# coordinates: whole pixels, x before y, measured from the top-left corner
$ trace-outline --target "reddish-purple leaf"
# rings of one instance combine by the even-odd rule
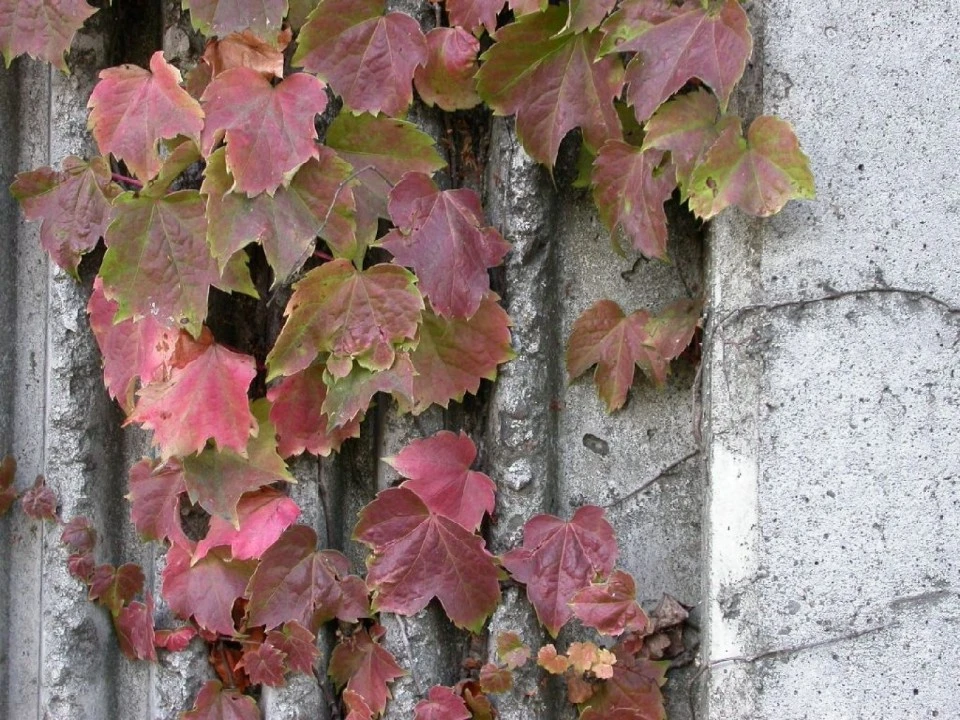
[[[697,163],[719,136],[719,104],[715,96],[704,88],[671,99],[661,106],[646,124],[642,148],[669,151],[671,164],[676,168],[676,178],[684,192],[685,196],[690,177]]]
[[[403,488],[391,488],[380,493],[376,499],[361,511],[353,536],[375,550],[366,579],[369,586],[375,590],[374,609],[411,615],[423,609],[433,597],[437,597],[449,618],[459,627],[478,632],[499,602],[500,594],[497,568],[491,555],[486,551],[483,540],[448,518],[432,513],[413,491]]]
[[[325,457],[338,450],[344,440],[360,436],[360,426],[358,421],[352,420],[339,427],[333,428],[321,409],[328,393],[323,377],[325,367],[315,363],[308,368],[282,380],[267,391],[267,397],[271,403],[270,418],[277,430],[279,454],[283,457],[298,455],[304,451]]]
[[[286,656],[286,664],[290,670],[312,675],[315,662],[319,659],[320,653],[316,645],[316,638],[311,632],[295,621],[284,623],[282,629],[270,631],[267,635],[267,642],[274,646]]]
[[[342,698],[347,714],[344,720],[373,720],[375,714],[365,699],[357,692],[350,690],[345,690],[342,694]]]
[[[45,519],[57,521],[57,513],[58,499],[56,495],[46,484],[43,476],[38,475],[33,486],[22,495],[20,499],[22,509],[30,518],[40,521]]]
[[[236,600],[241,597],[257,564],[252,561],[228,561],[219,548],[209,552],[203,559],[192,565],[190,552],[177,546],[172,546],[167,553],[166,566],[163,571],[162,595],[172,611],[185,620],[192,616],[199,626],[209,631],[232,637],[236,632],[233,619],[233,606]]]
[[[68,558],[67,567],[71,576],[89,585],[93,578],[96,564],[92,553],[88,552],[70,554]]]
[[[386,459],[406,480],[402,486],[416,493],[431,512],[450,518],[471,532],[478,529],[485,513],[492,513],[494,509],[496,485],[487,475],[470,469],[477,455],[476,447],[471,439],[462,432],[458,435],[448,431],[440,431],[431,437],[415,440],[402,449],[396,457]]]
[[[701,321],[703,302],[698,300],[682,299],[673,303],[656,315],[651,318],[646,328],[653,345],[661,357],[668,361],[678,358],[690,344]],[[664,379],[655,379],[662,383]]]
[[[597,28],[609,12],[613,10],[618,1],[614,0],[570,0],[569,7],[569,15],[565,29],[578,33]]]
[[[576,617],[585,625],[597,629],[601,634],[617,636],[627,631],[642,632],[648,625],[647,616],[637,603],[635,581],[629,573],[622,571],[614,571],[604,582],[591,585],[577,592],[569,602]]]
[[[104,234],[110,219],[111,201],[122,191],[111,179],[111,171],[106,158],[96,157],[87,162],[73,155],[63,160],[61,172],[48,168],[18,174],[10,188],[11,194],[19,201],[28,220],[41,221],[40,240],[42,246],[59,266],[75,277],[81,256],[93,249]]]
[[[100,71],[100,80],[91,95],[88,105],[90,109],[88,125],[103,154],[111,153],[124,161],[129,169],[144,182],[151,179],[161,170],[162,162],[157,147],[160,140],[182,135],[198,142],[204,123],[204,114],[199,104],[180,86],[181,76],[177,69],[165,61],[162,51],[157,51],[151,58],[149,71],[133,65],[124,65]]]
[[[762,116],[754,120],[744,139],[739,121],[730,121],[694,170],[689,183],[690,207],[696,214],[705,219],[713,217],[729,205],[736,205],[748,214],[763,217],[775,214],[791,199],[810,199],[815,196],[814,181],[807,158],[800,148],[798,140],[789,124],[774,116]]]
[[[114,618],[114,626],[121,651],[130,659],[156,662],[157,658],[155,644],[154,615],[154,605],[152,596],[147,592],[146,603],[133,602],[122,608]]]
[[[407,353],[399,353],[392,367],[386,370],[374,372],[355,366],[347,377],[339,379],[330,378],[326,397],[322,410],[334,428],[345,427],[354,420],[359,421],[368,408],[375,394],[381,392],[393,395],[404,408],[413,404],[414,368]]]
[[[180,652],[186,649],[192,640],[197,634],[196,629],[192,626],[186,625],[173,630],[155,630],[155,647],[167,650],[171,652]]]
[[[667,720],[660,688],[665,683],[665,673],[670,663],[638,659],[624,653],[618,653],[611,678],[600,683],[599,687],[583,708],[586,712],[581,717],[593,720],[606,720],[610,718],[622,718],[628,720],[634,717],[621,711],[633,711],[640,720]]]
[[[473,716],[466,706],[461,696],[455,693],[453,689],[443,686],[434,686],[429,690],[427,699],[421,701],[416,705],[414,720],[469,720]]]
[[[627,101],[634,109],[637,119],[642,122],[648,119],[661,104],[693,78],[699,78],[719,96],[721,109],[725,109],[733,89],[743,73],[752,49],[752,38],[746,13],[738,0],[724,0],[722,6],[705,7],[699,0],[686,0],[679,12],[659,23],[641,26],[634,37],[626,39],[615,48],[619,52],[636,51],[636,55],[627,67],[625,79],[628,84]]]
[[[443,110],[452,111],[472,108],[482,101],[476,91],[474,76],[478,69],[477,57],[480,46],[479,41],[462,27],[437,27],[426,34],[428,53],[426,64],[416,69],[414,76],[415,86],[421,98],[426,104],[439,106]]]
[[[183,714],[180,720],[261,720],[260,712],[254,699],[241,694],[237,691],[224,689],[219,681],[211,680],[206,683],[199,693],[192,710]]]
[[[487,663],[481,667],[479,674],[479,681],[484,692],[497,694],[508,692],[513,686],[513,674],[509,668],[502,668],[493,663]]]
[[[332,353],[327,360],[327,370],[337,378],[347,375],[354,360],[362,367],[372,370],[385,370],[393,365],[397,346],[414,338],[424,305],[413,274],[395,265],[379,264],[359,272],[349,260],[338,259],[311,270],[296,286],[285,312],[286,322],[267,359],[270,380],[279,375],[291,375],[308,367],[320,353]]]
[[[471,189],[440,190],[425,174],[409,173],[390,192],[389,213],[397,227],[380,244],[393,254],[396,262],[413,268],[417,274],[423,294],[428,297],[435,312],[446,317],[469,318],[476,312],[489,289],[488,269],[500,264],[511,247],[495,228],[484,226],[484,215],[479,196]]]
[[[98,601],[102,605],[111,611],[114,616],[118,615],[121,609],[143,590],[145,579],[143,572],[139,565],[132,563],[127,563],[117,568],[110,564],[101,565],[95,568],[90,584],[89,593],[89,599]]]
[[[540,621],[554,637],[573,614],[568,604],[577,591],[588,586],[597,575],[605,575],[612,570],[618,553],[613,530],[604,517],[602,509],[594,506],[584,506],[577,510],[569,523],[550,515],[537,515],[525,524],[523,547],[512,550],[502,557],[503,564],[516,580],[527,585],[527,594],[536,611]]]
[[[595,160],[591,179],[594,199],[603,223],[615,237],[619,229],[629,238],[633,247],[648,257],[666,259],[667,225],[664,203],[669,199],[676,184],[675,174],[670,167],[662,167],[663,153],[656,150],[643,151],[622,141],[615,140],[605,143]]]
[[[280,686],[284,684],[284,666],[285,656],[283,652],[269,643],[263,643],[257,646],[245,649],[240,662],[237,667],[245,670],[252,684],[262,684],[272,686]]]
[[[337,614],[339,620],[349,623],[357,623],[362,618],[367,618],[371,617],[369,590],[364,580],[356,575],[349,575],[340,579],[341,598],[340,607]]]
[[[300,509],[294,501],[276,489],[264,488],[258,491],[242,496],[237,506],[239,530],[219,515],[211,516],[206,536],[197,544],[194,561],[201,559],[214,547],[229,546],[232,559],[245,560],[259,558],[300,515]]]
[[[207,117],[203,130],[201,147],[205,156],[209,156],[224,133],[226,138],[226,167],[235,180],[232,190],[253,196],[265,191],[272,194],[281,184],[286,184],[297,169],[311,158],[318,158],[317,134],[313,119],[326,108],[327,98],[323,83],[314,77],[303,73],[293,75],[274,86],[259,73],[251,68],[240,67],[225,72],[215,78],[203,93],[202,101]]]
[[[634,40],[653,26],[667,21],[687,11],[694,3],[681,0],[623,0],[617,10],[601,25],[601,31],[605,36],[600,52],[601,56],[618,51],[621,47]]]
[[[73,518],[65,524],[61,536],[61,540],[73,553],[84,553],[91,552],[95,545],[96,539],[96,532],[88,518],[79,516]]]
[[[517,115],[517,133],[527,152],[535,159],[550,168],[554,165],[561,140],[571,129],[582,128],[586,145],[593,149],[600,148],[606,140],[622,138],[621,126],[613,102],[620,94],[623,84],[624,72],[619,57],[613,56],[596,59],[602,38],[600,32],[580,33],[562,33],[567,17],[566,8],[550,7],[545,12],[527,15],[501,29],[496,35],[497,43],[481,57],[483,63],[477,75],[479,94],[498,115]]]
[[[274,39],[280,30],[287,7],[287,0],[183,0],[183,7],[190,11],[191,20],[195,28],[205,35],[224,36],[249,29],[264,39]]]
[[[383,113],[391,116],[402,115],[413,101],[412,84],[415,68],[427,62],[427,45],[419,23],[408,15],[398,12],[385,13],[385,0],[325,0],[312,13],[298,36],[298,47],[292,63],[316,74],[341,96],[347,109],[356,112]]]
[[[54,65],[64,72],[69,72],[64,57],[68,51],[74,36],[88,18],[96,12],[96,8],[90,6],[83,0],[4,0],[0,5],[0,49],[8,69],[15,56],[26,54]]]
[[[14,485],[17,464],[15,458],[7,454],[0,462],[0,516],[4,515],[10,508],[16,500],[18,495],[16,487]]]
[[[192,550],[193,544],[184,533],[180,519],[181,497],[186,491],[181,465],[176,459],[160,465],[144,458],[130,469],[128,482],[129,492],[127,498],[131,504],[131,518],[141,537],[146,540],[166,541]]]
[[[504,6],[506,0],[448,0],[445,4],[451,25],[460,27],[474,33],[482,27],[493,35],[497,27],[497,16]]]
[[[334,649],[329,664],[328,672],[338,688],[346,686],[346,691],[357,693],[375,715],[383,712],[390,694],[387,685],[406,674],[397,664],[392,655],[377,642],[383,631],[375,626],[373,636],[365,629],[359,629],[349,636],[342,639]]]

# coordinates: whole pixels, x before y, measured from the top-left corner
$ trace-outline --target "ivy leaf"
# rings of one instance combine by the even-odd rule
[[[92,553],[88,552],[82,553],[74,553],[69,555],[67,563],[68,571],[70,575],[84,583],[89,585],[92,579],[96,564],[94,559]]]
[[[496,694],[508,692],[513,686],[513,674],[509,668],[502,668],[493,663],[487,663],[482,666],[479,673],[479,682],[484,692]]]
[[[204,558],[192,565],[189,550],[174,545],[167,552],[166,565],[162,574],[162,596],[173,612],[183,619],[193,618],[200,627],[212,632],[231,637],[236,634],[232,613],[234,604],[242,595],[257,564],[253,561],[230,561],[225,558],[225,550],[218,548],[208,553]]]
[[[613,102],[623,88],[624,70],[617,56],[596,59],[602,39],[600,32],[580,33],[562,32],[568,15],[563,7],[551,7],[543,12],[524,16],[496,32],[496,44],[481,56],[483,63],[477,77],[479,94],[493,109],[497,115],[517,114],[516,129],[523,146],[534,159],[552,169],[562,138],[576,127],[582,128],[586,144],[593,149],[601,147],[606,140],[622,138],[620,123]]]
[[[565,28],[578,33],[597,28],[608,14],[616,7],[616,0],[571,0],[569,6],[569,16]]]
[[[578,509],[569,523],[550,515],[537,515],[524,525],[523,547],[508,551],[502,558],[503,564],[516,580],[527,585],[527,596],[537,612],[538,618],[554,638],[573,613],[568,604],[577,591],[589,586],[595,576],[608,574],[613,568],[618,553],[613,530],[605,518],[602,509],[594,506],[585,506]]]
[[[84,553],[93,551],[96,541],[96,532],[88,518],[79,516],[73,518],[65,525],[61,535],[61,542],[68,546],[74,553]]]
[[[452,26],[458,26],[472,33],[476,33],[482,26],[492,35],[497,29],[497,16],[504,7],[506,0],[448,0],[445,4],[449,17],[449,21]]]
[[[593,194],[601,219],[610,232],[615,236],[618,229],[623,231],[634,247],[646,256],[665,260],[668,235],[664,203],[669,199],[676,184],[675,174],[668,168],[662,168],[663,153],[656,150],[642,150],[619,140],[612,140],[603,145],[594,163],[592,176]]]
[[[428,105],[437,106],[446,111],[453,111],[472,108],[482,101],[476,91],[474,76],[478,69],[477,57],[480,47],[479,41],[462,27],[437,27],[426,34],[428,54],[426,63],[416,69],[414,76],[415,86],[422,100]]]
[[[270,418],[277,428],[279,454],[284,458],[307,452],[326,457],[339,448],[344,440],[360,435],[360,424],[354,419],[339,427],[333,427],[322,408],[327,396],[327,389],[323,377],[325,370],[323,364],[314,364],[308,368],[282,380],[268,391],[267,396],[271,403]]]
[[[248,600],[246,625],[250,627],[263,625],[269,630],[288,622],[294,621],[309,629],[315,629],[338,614],[342,595],[338,581],[338,566],[343,557],[333,551],[316,551],[317,535],[311,528],[303,525],[296,525],[287,529],[273,545],[264,552],[246,590]]]
[[[754,120],[744,139],[739,121],[732,121],[706,153],[701,162],[693,171],[689,186],[691,209],[703,219],[711,218],[730,205],[736,205],[748,214],[763,217],[777,213],[790,199],[812,199],[815,193],[813,178],[809,164],[790,125],[781,119],[771,116],[762,116]]]
[[[398,12],[385,13],[385,0],[323,0],[312,13],[298,35],[298,46],[292,62],[321,78],[340,96],[348,109],[355,112],[383,113],[391,116],[403,114],[413,101],[412,82],[416,67],[426,63],[428,53],[425,39],[418,22],[408,15]]]
[[[392,655],[377,642],[383,633],[382,629],[375,625],[372,636],[366,629],[359,629],[339,642],[332,652],[328,672],[338,688],[346,687],[346,692],[356,692],[375,715],[383,712],[390,694],[387,685],[407,673],[396,663]]]
[[[733,89],[743,73],[753,46],[748,17],[738,0],[723,0],[721,7],[705,6],[696,0],[686,0],[678,13],[661,22],[642,28],[637,36],[618,45],[616,51],[637,53],[627,66],[625,79],[628,84],[626,97],[640,122],[647,120],[660,105],[693,78],[699,78],[719,96],[721,108],[725,110]]]
[[[288,5],[287,0],[183,0],[183,8],[189,10],[193,26],[205,35],[224,36],[249,29],[264,39],[271,39],[279,33]]]
[[[623,712],[637,712],[639,720],[667,720],[660,688],[665,683],[665,673],[670,663],[635,658],[625,653],[618,653],[611,678],[602,682],[594,694],[582,708],[585,712],[580,719],[603,720],[610,718],[632,718]]]
[[[314,119],[326,108],[327,98],[323,83],[313,76],[301,73],[290,76],[274,86],[258,72],[250,68],[240,67],[224,72],[213,79],[201,98],[207,117],[201,139],[201,149],[207,157],[224,134],[226,141],[226,167],[236,180],[231,190],[253,196],[265,191],[271,194],[280,186],[287,183],[298,168],[310,159],[319,157]]]
[[[647,330],[653,343],[661,357],[668,361],[680,356],[693,339],[696,330],[700,324],[703,307],[702,301],[683,299],[673,303],[656,316],[652,317],[647,326]],[[660,378],[655,377],[655,381],[661,384],[665,381],[665,374]]]
[[[17,464],[15,459],[11,456],[7,454],[0,462],[0,516],[3,516],[10,508],[16,500],[18,495],[17,490],[14,484]]]
[[[122,160],[135,175],[145,182],[153,178],[163,165],[157,147],[160,140],[174,138],[181,135],[199,142],[201,129],[204,125],[204,113],[199,104],[181,86],[181,74],[176,68],[165,61],[162,51],[157,51],[151,58],[149,71],[133,65],[124,65],[103,70],[88,102],[89,114],[88,125],[103,155],[110,153]]]
[[[206,683],[200,691],[195,702],[193,709],[182,714],[182,720],[260,720],[260,712],[254,699],[244,695],[235,690],[225,689],[219,681],[211,680]]]
[[[570,665],[568,658],[564,654],[559,654],[553,644],[547,644],[538,650],[537,660],[537,664],[551,674],[556,675],[560,675],[564,674]]]
[[[377,392],[391,393],[403,406],[413,404],[414,370],[408,355],[401,353],[397,357],[392,367],[387,370],[374,372],[355,366],[346,377],[338,379],[329,378],[327,393],[322,410],[334,428],[348,427],[351,422],[360,420]]]
[[[427,699],[421,701],[416,705],[414,720],[469,720],[473,716],[464,703],[463,699],[450,688],[442,686],[432,686],[429,691]]]
[[[295,30],[299,30],[306,22],[309,15],[319,4],[319,0],[289,0],[289,11],[287,17],[288,24]]]
[[[312,674],[315,662],[319,659],[320,653],[316,645],[316,638],[311,632],[296,622],[286,622],[280,630],[273,630],[267,633],[267,642],[274,646],[286,656],[286,663],[290,670],[307,674]]]
[[[300,509],[294,501],[276,489],[264,488],[258,491],[242,496],[237,506],[239,530],[220,516],[211,517],[207,534],[198,544],[194,556],[194,562],[202,558],[214,547],[229,546],[232,560],[246,560],[259,558],[300,515]]]
[[[0,3],[0,48],[8,69],[16,56],[24,54],[49,63],[65,73],[69,72],[64,56],[69,51],[74,35],[97,10],[82,0],[6,0]]]
[[[496,485],[486,474],[469,469],[477,455],[476,445],[465,433],[456,434],[448,431],[440,431],[431,437],[415,440],[402,449],[397,456],[386,460],[406,481],[401,486],[416,493],[431,512],[450,518],[471,532],[478,530],[485,513],[494,513]]]
[[[159,630],[155,631],[155,645],[159,648],[165,649],[171,652],[181,652],[187,648],[192,640],[197,634],[196,630],[193,626],[187,625],[171,630]]]
[[[390,192],[389,213],[397,227],[380,244],[394,255],[395,262],[413,268],[419,278],[421,290],[437,313],[446,317],[469,318],[475,313],[489,288],[488,268],[499,265],[511,247],[493,227],[483,227],[483,212],[479,196],[472,189],[461,189],[442,191],[425,174],[409,173]]]
[[[58,172],[49,167],[34,171],[19,173],[10,188],[11,193],[20,203],[26,218],[33,221],[41,220],[40,235],[41,245],[58,265],[77,279],[77,268],[82,255],[95,248],[100,237],[104,235],[110,219],[111,202],[122,190],[112,182],[110,166],[104,157],[96,157],[87,162],[75,156],[69,156],[62,162],[62,170]]]
[[[157,661],[155,642],[154,615],[154,603],[151,595],[147,592],[146,603],[133,602],[122,608],[113,620],[119,646],[124,655],[133,660]]]
[[[629,573],[622,571],[615,571],[604,582],[591,585],[577,592],[570,601],[571,608],[576,616],[585,626],[597,629],[601,634],[617,636],[627,631],[642,632],[648,627],[649,623],[646,615],[636,600],[636,588],[634,579]]]
[[[183,530],[180,518],[181,499],[186,490],[180,461],[174,460],[159,465],[148,459],[142,459],[130,469],[128,482],[131,519],[143,540],[166,541],[192,550],[193,542],[189,540]]]
[[[330,353],[326,367],[336,377],[342,377],[348,373],[354,360],[362,367],[372,370],[383,370],[393,366],[397,346],[414,338],[424,305],[413,274],[394,265],[380,264],[359,272],[348,260],[338,259],[311,270],[295,287],[285,312],[286,322],[267,360],[270,379],[283,375],[291,375],[308,367],[320,353]]]
[[[143,590],[145,579],[142,569],[136,563],[126,563],[118,568],[108,564],[101,565],[95,568],[89,590],[89,599],[98,601],[101,605],[110,610],[114,618],[118,615],[125,604],[129,602],[139,593]]]
[[[249,647],[245,649],[238,667],[243,668],[252,683],[273,686],[280,686],[285,684],[284,675],[284,664],[285,656],[283,652],[269,643],[263,643],[254,647]]]
[[[525,665],[530,658],[530,650],[529,646],[525,644],[517,633],[510,631],[498,633],[496,640],[496,648],[497,656],[511,670]]]
[[[345,690],[341,697],[347,712],[345,720],[373,720],[375,714],[364,698],[359,693],[349,690]]]
[[[260,73],[267,79],[282,78],[284,74],[284,50],[292,38],[292,34],[289,29],[282,32],[278,40],[277,46],[264,41],[248,29],[240,33],[233,33],[219,40],[215,39],[208,41],[202,57],[202,62],[209,66],[210,79],[228,70],[238,67],[248,67]]]
[[[600,50],[601,55],[620,52],[620,48],[625,46],[651,28],[674,18],[690,9],[696,4],[697,0],[633,0],[624,0],[618,9],[603,22],[601,30],[605,37]],[[700,0],[701,7],[706,4],[704,0]]]
[[[482,539],[446,517],[432,513],[413,491],[402,487],[385,490],[361,511],[353,536],[373,548],[374,556],[368,567],[367,584],[375,590],[374,610],[412,615],[424,608],[433,597],[437,597],[449,618],[459,627],[478,632],[499,602],[500,594],[497,568]]]
[[[231,351],[213,342],[212,337],[206,336],[199,342],[206,347],[184,367],[175,367],[166,381],[148,385],[140,390],[137,404],[128,421],[142,424],[145,428],[154,430],[154,444],[160,448],[163,457],[188,455],[203,450],[208,439],[214,440],[219,448],[245,454],[250,436],[256,433],[258,425],[250,410],[247,390],[256,373],[254,357]]]
[[[20,498],[21,507],[27,516],[37,521],[48,520],[57,521],[57,513],[58,499],[56,495],[46,484],[43,475],[38,475],[33,486],[26,491]]]

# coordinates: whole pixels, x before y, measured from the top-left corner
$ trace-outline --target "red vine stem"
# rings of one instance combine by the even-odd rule
[[[127,184],[139,189],[143,189],[143,183],[135,178],[116,173],[112,173],[111,177],[114,181]]]

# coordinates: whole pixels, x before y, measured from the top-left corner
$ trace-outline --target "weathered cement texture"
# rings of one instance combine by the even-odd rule
[[[743,104],[753,112],[775,112],[793,122],[811,161],[820,197],[764,222],[748,222],[736,217],[716,223],[711,247],[710,316],[705,370],[709,480],[706,666],[701,677],[708,692],[704,717],[766,720],[943,718],[960,716],[955,669],[959,664],[960,516],[957,344],[960,331],[957,225],[960,215],[960,179],[953,150],[960,139],[960,85],[942,80],[955,74],[960,8],[956,3],[783,2],[754,8],[760,42],[758,91]]]

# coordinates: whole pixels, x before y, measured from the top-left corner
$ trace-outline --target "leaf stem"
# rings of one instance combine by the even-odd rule
[[[112,179],[117,182],[124,183],[132,186],[138,189],[143,189],[143,183],[135,178],[123,175],[116,173],[112,173]]]

